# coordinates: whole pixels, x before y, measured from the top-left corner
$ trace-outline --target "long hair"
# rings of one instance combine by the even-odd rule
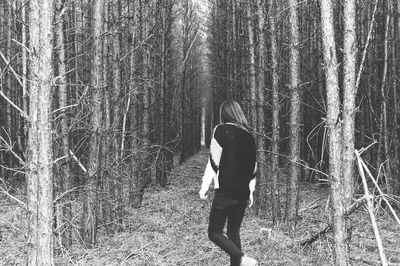
[[[250,127],[246,118],[240,106],[236,101],[230,100],[229,101],[225,101],[221,104],[219,112],[220,116],[220,122],[223,123],[232,123],[248,131],[250,131]]]

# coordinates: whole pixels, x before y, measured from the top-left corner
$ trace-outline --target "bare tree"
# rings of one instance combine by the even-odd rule
[[[279,114],[280,110],[279,93],[278,58],[278,46],[276,38],[276,26],[275,22],[276,16],[276,3],[272,0],[268,0],[269,10],[270,39],[271,45],[270,49],[271,57],[272,85],[272,145],[271,168],[271,174],[272,186],[271,190],[272,212],[273,220],[275,224],[280,218],[280,198],[278,186],[279,174],[279,147],[280,133]]]
[[[52,115],[51,104],[52,100],[53,64],[52,58],[53,44],[53,35],[54,1],[50,1],[30,0],[29,24],[30,28],[29,35],[30,61],[30,82],[29,105],[29,120],[30,124],[28,142],[28,169],[27,173],[28,225],[27,252],[27,265],[53,265],[53,173],[52,168],[53,164],[52,143]]]
[[[301,112],[300,107],[301,103],[300,86],[300,58],[299,25],[298,12],[297,10],[298,4],[297,0],[289,0],[290,18],[290,56],[289,60],[290,68],[290,85],[291,93],[290,102],[291,106],[290,115],[290,155],[289,153],[290,167],[287,188],[285,219],[290,222],[296,219],[298,214],[298,181],[300,174],[300,169],[299,165],[300,159],[300,124]]]
[[[343,126],[342,131],[343,163],[342,167],[343,171],[342,175],[345,197],[344,201],[347,207],[350,205],[354,192],[354,162],[355,158],[354,153],[355,116],[356,114],[355,106],[356,90],[356,57],[357,53],[356,38],[356,17],[355,0],[348,0],[344,1],[344,8],[343,12],[344,18],[344,42],[343,49],[344,53],[343,62],[343,86],[344,90],[343,103]]]
[[[103,26],[103,16],[104,0],[93,0],[93,42],[92,46],[93,56],[93,65],[91,75],[92,101],[91,125],[92,129],[89,144],[89,158],[87,174],[85,198],[83,202],[83,214],[82,221],[81,236],[85,243],[89,245],[93,245],[96,243],[97,227],[97,201],[98,197],[97,190],[97,178],[99,162],[100,146],[100,132],[102,124],[102,113],[101,109],[102,95],[102,91],[101,87],[102,83],[102,62],[101,58],[102,52],[102,44],[101,37]]]
[[[253,14],[253,10],[252,1],[247,3],[246,11],[247,13],[247,27],[248,33],[249,55],[249,83],[250,105],[250,110],[249,112],[251,121],[253,128],[257,128],[257,122],[256,101],[257,97],[256,78],[255,54],[254,31]]]
[[[323,50],[325,73],[327,96],[327,126],[329,134],[329,178],[331,194],[331,207],[334,236],[334,257],[335,265],[347,265],[349,260],[347,247],[345,241],[346,237],[345,222],[344,214],[345,210],[342,200],[344,195],[343,186],[341,181],[342,169],[342,161],[341,134],[342,127],[339,115],[340,111],[339,86],[338,79],[338,66],[336,56],[335,37],[333,17],[333,5],[331,0],[320,0]]]
[[[257,202],[259,206],[256,206],[259,215],[267,215],[267,172],[266,167],[267,163],[266,156],[266,135],[265,112],[265,96],[266,92],[265,79],[266,51],[264,28],[265,24],[265,6],[266,2],[263,0],[257,0],[258,36],[258,68],[257,76],[258,82],[258,96],[257,115],[258,123],[257,121],[258,144],[257,142],[258,155],[257,162],[258,160],[260,182],[258,188],[259,190],[257,195],[259,198]]]
[[[58,69],[59,91],[59,109],[61,113],[60,120],[60,128],[61,142],[60,157],[65,157],[65,163],[63,163],[61,173],[57,180],[58,182],[59,194],[66,193],[62,198],[62,202],[58,205],[58,209],[61,206],[62,211],[58,212],[63,215],[57,215],[57,222],[58,220],[62,239],[62,244],[69,247],[72,243],[72,229],[70,225],[72,218],[70,198],[70,194],[68,191],[71,187],[71,181],[72,175],[70,161],[70,155],[69,151],[70,147],[69,138],[69,130],[67,114],[68,98],[67,72],[66,69],[66,56],[64,36],[64,19],[65,9],[63,0],[58,0],[57,3],[58,8],[56,31],[56,40],[58,55]]]

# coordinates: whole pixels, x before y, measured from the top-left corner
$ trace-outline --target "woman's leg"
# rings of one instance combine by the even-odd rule
[[[246,207],[247,207],[247,201],[239,201],[231,210],[228,216],[227,235],[230,240],[236,245],[239,250],[241,250],[240,228],[242,223]],[[239,266],[240,264],[240,258],[238,259],[235,257],[231,257],[231,266]]]
[[[228,216],[231,212],[234,207],[238,202],[237,200],[231,199],[224,196],[216,195],[213,201],[210,213],[208,233],[209,239],[226,252],[232,257],[240,261],[241,257],[244,255],[234,242],[228,239],[223,233],[223,229],[227,220]]]

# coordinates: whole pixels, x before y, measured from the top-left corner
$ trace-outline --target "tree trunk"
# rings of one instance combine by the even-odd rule
[[[149,40],[146,40],[149,34],[150,29],[149,8],[149,4],[145,1],[139,1],[140,17],[139,19],[141,32],[140,41],[142,46],[141,51],[142,74],[144,81],[142,89],[142,104],[143,108],[140,113],[142,134],[140,136],[143,142],[141,149],[138,155],[138,172],[133,181],[133,190],[131,194],[131,203],[133,208],[139,208],[141,205],[145,189],[151,181],[150,171],[151,159],[148,154],[150,151],[150,142],[149,138],[150,132],[150,101],[149,97],[150,91],[150,87],[148,83],[149,73],[150,53]]]
[[[30,104],[29,117],[30,125],[29,129],[28,148],[27,195],[28,223],[27,252],[27,265],[53,265],[53,191],[53,176],[52,169],[53,165],[52,142],[52,114],[51,107],[52,97],[53,67],[52,69],[53,34],[54,2],[50,0],[46,1],[36,0],[30,0],[30,15],[29,19],[30,33],[30,51],[35,51],[30,54],[31,89],[29,94]]]
[[[388,6],[385,23],[384,48],[384,57],[382,79],[380,91],[381,95],[381,112],[382,126],[381,130],[380,139],[382,139],[385,160],[385,164],[383,169],[385,169],[384,173],[386,181],[387,189],[389,194],[393,194],[395,185],[391,171],[391,165],[392,161],[390,155],[389,133],[388,128],[387,107],[388,103],[387,102],[386,89],[386,84],[388,65],[388,40],[390,21],[391,10],[390,9],[390,3],[388,0],[387,4]],[[379,165],[376,167],[380,167]]]
[[[159,109],[160,113],[159,117],[160,121],[160,140],[159,138],[160,146],[160,150],[159,155],[156,162],[157,168],[156,178],[161,187],[165,187],[167,184],[167,173],[165,168],[166,154],[166,140],[165,142],[167,132],[166,127],[166,112],[165,108],[167,83],[166,85],[166,33],[167,29],[166,19],[167,14],[166,5],[168,3],[162,3],[161,10],[161,23],[162,27],[161,36],[161,59],[160,80],[160,84],[161,88],[160,93],[160,100]]]
[[[103,189],[102,206],[103,217],[105,224],[110,225],[114,221],[111,203],[114,194],[113,189],[113,182],[110,169],[112,160],[112,155],[109,151],[110,145],[112,143],[110,134],[111,128],[111,118],[110,93],[108,76],[109,56],[109,38],[106,34],[103,38],[102,49],[102,86],[104,91],[103,102],[103,108],[102,120],[103,118],[102,132],[105,132],[104,136],[101,140],[102,146],[103,148],[101,153],[102,157],[101,163],[103,164],[104,168],[99,174],[101,175]],[[103,32],[109,32],[109,1],[104,4],[103,16],[104,16],[103,26]],[[106,226],[106,231],[108,235],[112,232],[110,226]]]
[[[355,158],[354,153],[355,123],[355,118],[356,112],[355,107],[356,91],[356,64],[357,60],[356,25],[356,7],[355,0],[345,0],[343,12],[344,20],[344,34],[343,38],[344,42],[343,47],[344,52],[343,59],[343,88],[344,92],[343,99],[343,110],[342,115],[343,119],[342,136],[342,175],[344,194],[343,204],[345,209],[350,207],[354,193],[355,180],[354,179],[354,162]],[[351,239],[351,220],[346,217],[346,225],[347,239]]]
[[[334,28],[332,0],[320,0],[323,48],[324,61],[327,95],[327,125],[329,133],[329,177],[331,193],[331,207],[334,235],[334,259],[335,265],[348,265],[349,260],[347,246],[345,241],[346,237],[345,220],[344,213],[345,209],[342,202],[344,195],[343,187],[341,183],[342,160],[341,139],[341,133],[340,108],[339,91],[338,74],[335,43]]]
[[[27,84],[28,76],[28,61],[27,50],[24,46],[22,49],[22,97],[23,109],[25,113],[28,113],[28,82]],[[22,23],[21,29],[22,33],[22,38],[21,42],[25,47],[27,44],[27,28],[26,26],[28,22],[26,18],[27,11],[27,7],[28,3],[24,1],[23,0],[21,8],[22,18]],[[20,146],[21,151],[25,150],[25,145],[27,134],[27,124],[25,121],[23,122],[24,126],[21,133],[22,137],[22,141],[21,148]]]
[[[138,143],[137,136],[134,132],[136,131],[138,126],[137,105],[137,87],[136,83],[135,74],[137,62],[137,52],[132,52],[130,56],[130,78],[132,82],[130,84],[130,91],[133,95],[131,112],[129,117],[130,119],[130,131],[133,136],[131,136],[130,149],[134,151],[137,149]],[[135,189],[137,186],[138,181],[139,170],[137,166],[140,159],[137,150],[132,155],[129,165],[130,169],[129,192],[129,203],[133,208],[134,206],[136,192]],[[129,7],[130,11],[133,17],[133,22],[130,23],[131,45],[131,50],[138,44],[137,39],[139,39],[137,36],[137,28],[138,20],[137,16],[138,12],[138,6],[136,1],[129,1]]]
[[[276,11],[276,7],[273,0],[268,0],[269,10],[270,37],[271,47],[271,60],[272,82],[272,142],[271,171],[272,188],[271,189],[272,213],[273,221],[275,225],[280,219],[280,196],[278,187],[279,173],[279,150],[280,128],[279,114],[280,110],[279,93],[279,87],[278,64],[278,46],[276,38],[276,28],[275,23]]]
[[[400,65],[396,62],[399,55],[400,50],[398,46],[398,42],[400,41],[400,32],[397,33],[397,39],[394,26],[392,27],[393,35],[392,33],[393,39],[392,64],[393,72],[392,70],[393,93],[394,115],[394,119],[393,123],[394,127],[393,130],[394,134],[394,148],[393,169],[393,176],[398,178],[393,180],[395,182],[394,191],[396,195],[400,194],[400,180],[399,163],[400,165],[399,156],[400,143],[399,138],[400,138],[399,133],[400,128],[399,125],[400,121],[399,117],[400,115],[400,111],[398,97],[398,84],[399,84],[397,80],[399,72],[398,67],[399,69]],[[400,13],[400,0],[397,0],[397,12]],[[400,20],[398,17],[397,23],[398,21],[397,30],[400,31]]]
[[[111,132],[111,145],[110,154],[112,154],[112,159],[113,165],[118,165],[120,160],[119,154],[119,147],[120,135],[118,134],[121,122],[121,104],[120,98],[122,85],[121,80],[121,70],[120,55],[121,51],[120,30],[121,23],[120,22],[120,0],[114,0],[111,5],[113,17],[113,39],[112,37],[113,51],[112,69],[113,77],[112,104],[113,105]],[[122,173],[117,173],[117,176],[114,176],[113,181],[115,189],[114,195],[115,197],[114,201],[116,205],[115,208],[115,216],[119,223],[122,223],[122,200],[123,196],[122,185]]]
[[[65,43],[64,38],[64,18],[63,16],[64,10],[60,9],[59,11],[56,30],[57,29],[56,41],[58,49],[58,65],[59,87],[59,109],[62,111],[60,124],[61,128],[61,134],[62,138],[61,142],[61,153],[59,157],[66,156],[66,161],[62,166],[61,175],[59,178],[59,183],[60,193],[63,193],[67,191],[71,188],[71,180],[72,174],[70,166],[69,147],[69,139],[67,111],[65,109],[68,105],[68,93],[66,63],[66,52],[64,47]],[[62,212],[61,225],[60,229],[62,233],[61,236],[63,246],[67,247],[72,244],[72,229],[71,224],[72,220],[72,216],[70,198],[70,193],[66,193],[58,206],[62,206]],[[63,0],[58,0],[57,6],[62,8]]]
[[[356,57],[357,53],[356,34],[356,13],[355,0],[345,0],[343,13],[344,17],[344,46],[343,86],[344,90],[343,103],[343,115],[342,142],[343,152],[342,156],[343,160],[342,174],[345,199],[344,200],[345,207],[349,207],[354,193],[354,162],[355,158],[354,153],[355,116],[355,106],[356,90],[355,86],[356,80]]]
[[[246,7],[247,15],[248,38],[249,46],[249,58],[250,62],[249,69],[250,105],[249,116],[253,128],[257,130],[257,122],[256,99],[257,95],[256,84],[256,79],[255,74],[256,76],[255,63],[255,54],[254,33],[252,5],[253,3],[249,2]]]
[[[101,87],[102,83],[102,62],[101,58],[102,52],[102,44],[101,37],[103,25],[103,16],[104,0],[93,0],[93,42],[92,46],[93,56],[93,63],[91,75],[92,100],[90,124],[91,128],[91,134],[89,142],[89,154],[85,196],[83,204],[83,212],[81,234],[83,241],[88,245],[96,245],[97,227],[97,218],[98,182],[98,178],[100,143],[101,136],[100,134],[102,122],[102,112],[101,108],[102,96],[102,91]]]
[[[185,0],[184,5],[184,15],[182,29],[182,36],[183,40],[182,47],[182,62],[181,87],[181,101],[180,105],[181,109],[181,152],[180,163],[182,163],[188,158],[189,144],[188,140],[190,136],[188,135],[189,115],[188,109],[189,104],[187,102],[189,86],[187,83],[188,67],[186,62],[188,55],[190,42],[189,44],[190,13],[189,0]]]
[[[12,1],[6,1],[5,5],[7,6],[7,13],[6,20],[7,18],[6,51],[6,57],[7,61],[11,64],[12,57],[11,52],[12,30]],[[8,135],[14,140],[14,135],[12,123],[12,117],[11,104],[7,102],[6,105],[6,124],[5,129]],[[12,87],[10,66],[8,66],[5,75],[6,86],[3,86],[6,88],[5,93],[10,100],[13,101],[12,92],[11,87]],[[10,169],[14,169],[14,157],[10,154],[6,152],[7,165]],[[10,180],[13,185],[14,181]],[[12,175],[7,175],[10,176]]]
[[[258,67],[258,101],[257,110],[258,124],[257,133],[259,134],[258,143],[258,150],[257,159],[259,168],[259,183],[257,196],[260,198],[256,201],[260,204],[256,208],[258,215],[263,216],[267,215],[268,208],[267,207],[267,171],[266,167],[267,163],[266,156],[266,129],[264,116],[265,112],[265,90],[266,92],[265,83],[265,67],[266,53],[264,29],[265,21],[265,11],[264,13],[265,5],[265,0],[257,0],[258,26],[258,30],[259,34],[258,39],[258,52],[259,56]]]
[[[300,162],[300,107],[301,103],[300,88],[300,52],[298,10],[297,12],[298,5],[297,0],[289,0],[290,8],[290,59],[289,57],[290,70],[291,107],[290,114],[290,155],[289,153],[290,167],[287,188],[286,210],[285,217],[286,221],[289,222],[296,220],[298,213],[298,207],[299,201],[298,194],[299,192],[298,187],[298,181],[300,174],[300,168],[298,163]]]

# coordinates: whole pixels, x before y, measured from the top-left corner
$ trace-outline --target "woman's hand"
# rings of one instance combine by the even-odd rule
[[[253,194],[251,193],[249,197],[249,203],[248,207],[251,208],[253,204],[254,200],[253,199]]]
[[[202,200],[206,200],[208,197],[206,194],[207,191],[199,191],[199,195]]]

